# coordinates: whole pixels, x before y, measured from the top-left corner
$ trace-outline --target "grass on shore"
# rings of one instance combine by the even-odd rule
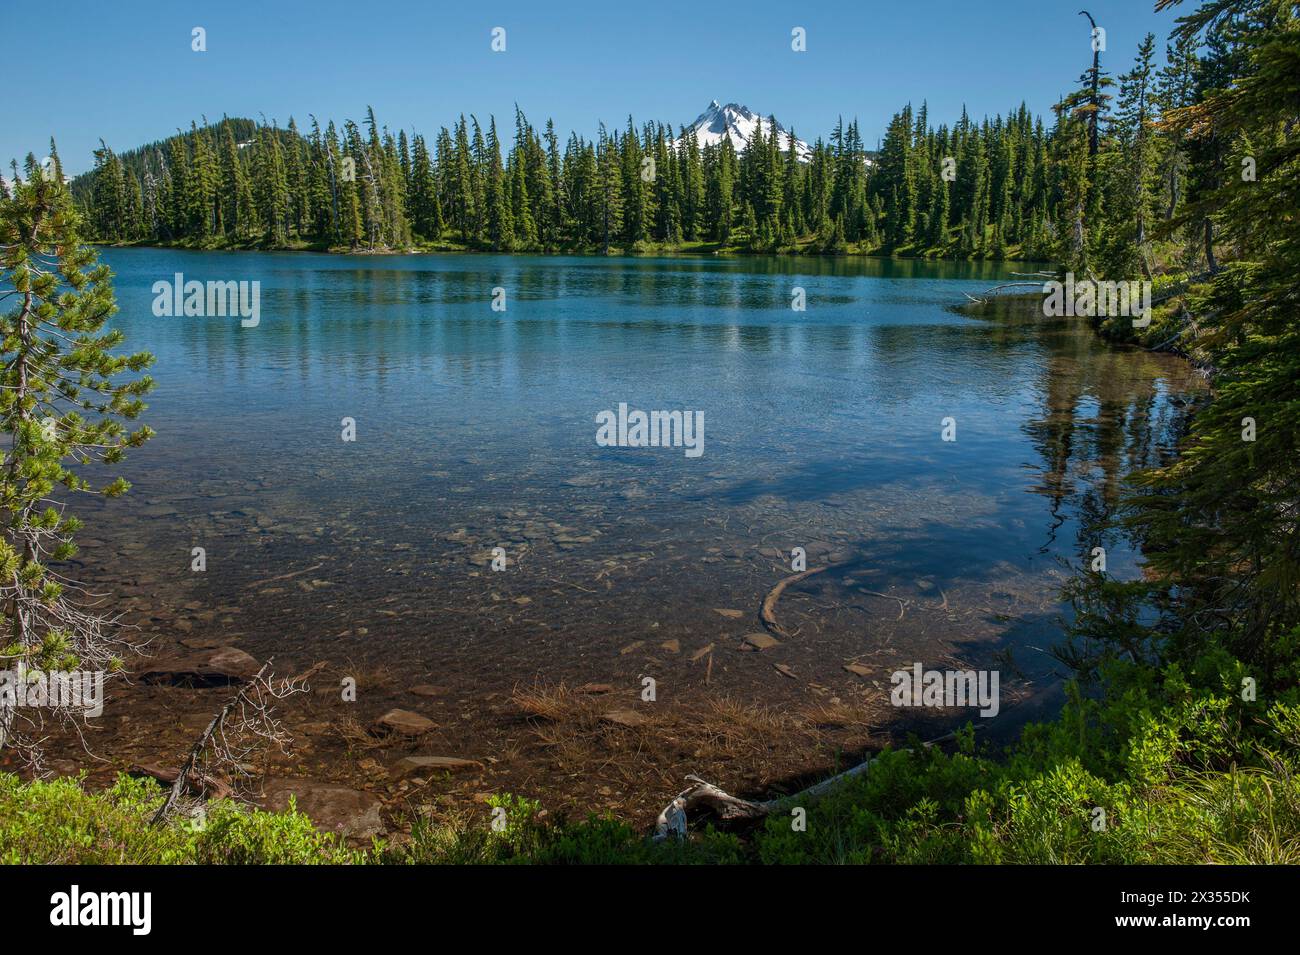
[[[267,813],[224,802],[211,804],[201,830],[182,819],[154,829],[148,821],[164,795],[153,781],[123,778],[107,792],[89,793],[73,778],[25,783],[12,775],[0,775],[0,861],[7,863],[144,864],[457,864],[790,863],[1300,864],[1300,690],[1289,688],[1266,703],[1240,700],[1240,664],[1219,656],[1200,661],[1189,675],[1173,665],[1162,671],[1112,662],[1091,694],[1074,687],[1059,718],[1027,727],[1016,744],[1001,755],[977,751],[973,732],[964,732],[952,752],[917,745],[881,754],[869,772],[807,807],[806,831],[795,828],[790,817],[771,818],[747,831],[722,832],[706,825],[684,843],[655,843],[623,821],[597,816],[576,820],[542,818],[539,803],[511,795],[494,796],[489,805],[504,810],[505,827],[492,828],[482,812],[447,824],[412,818],[409,836],[357,849],[315,829],[300,812]]]

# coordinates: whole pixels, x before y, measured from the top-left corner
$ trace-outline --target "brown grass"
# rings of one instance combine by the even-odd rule
[[[572,780],[574,803],[581,804],[580,789],[625,792],[636,809],[643,812],[680,789],[683,776],[693,773],[754,791],[836,762],[838,751],[867,745],[872,723],[867,708],[843,703],[814,703],[798,708],[763,706],[725,695],[710,696],[691,703],[643,703],[627,694],[584,695],[563,684],[537,683],[516,688],[511,698],[526,719],[528,731],[517,755],[529,762],[537,776],[551,775]],[[612,710],[630,710],[645,719],[639,726],[624,726],[601,718]]]

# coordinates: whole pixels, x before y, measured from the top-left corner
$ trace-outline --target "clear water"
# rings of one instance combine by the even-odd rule
[[[1043,678],[1058,631],[1060,566],[1106,545],[1112,573],[1136,572],[1126,542],[1095,528],[1114,503],[1120,475],[1169,448],[1180,418],[1173,398],[1201,387],[1178,360],[1104,345],[1081,323],[1009,307],[993,318],[969,318],[951,307],[1027,266],[782,258],[555,258],[476,255],[373,257],[107,249],[121,311],[114,321],[132,346],[153,351],[157,384],[146,419],[159,434],[121,469],[136,488],[124,501],[84,504],[83,571],[122,599],[149,632],[231,638],[253,652],[374,661],[417,675],[439,673],[468,696],[528,680],[636,679],[650,651],[667,678],[698,679],[694,650],[761,629],[757,609],[799,546],[830,571],[789,590],[779,605],[794,682],[741,654],[711,675],[715,686],[786,693],[860,680],[841,669],[851,659],[886,671],[901,662],[985,661],[1008,651],[1027,679]],[[704,455],[689,459],[680,448],[600,448],[595,415],[622,402],[635,409],[703,411]],[[188,279],[261,282],[260,325],[244,329],[236,318],[154,317],[152,284],[179,271]],[[504,546],[508,569],[494,573],[485,555]],[[190,571],[193,546],[206,548],[207,572]],[[342,418],[356,419],[356,442],[341,441]],[[941,441],[942,419],[956,419],[956,442]],[[807,310],[791,310],[794,286],[806,290]],[[492,311],[493,288],[505,289],[506,311]]]

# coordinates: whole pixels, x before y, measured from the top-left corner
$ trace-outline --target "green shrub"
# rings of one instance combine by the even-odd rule
[[[0,774],[0,862],[11,864],[184,864],[188,863],[285,864],[338,863],[358,860],[359,854],[347,849],[337,837],[315,831],[307,817],[297,812],[267,813],[220,801],[207,806],[202,826],[187,818],[175,818],[156,828],[150,823],[163,798],[156,782],[121,776],[113,787],[101,793],[86,793],[78,779],[66,778],[25,783],[12,774]]]
[[[1172,664],[1160,670],[1127,662],[1103,662],[1092,693],[1071,685],[1063,712],[1053,721],[1029,726],[1006,752],[981,751],[969,726],[950,753],[918,743],[882,753],[867,772],[807,807],[806,830],[795,831],[790,813],[773,815],[749,832],[721,833],[708,826],[685,842],[655,843],[625,822],[594,814],[583,821],[546,820],[538,802],[506,794],[490,799],[498,825],[413,821],[410,840],[349,850],[337,836],[317,832],[300,812],[267,813],[220,801],[207,807],[202,828],[180,819],[154,829],[149,822],[163,796],[155,783],[123,777],[105,793],[86,793],[77,779],[24,783],[12,775],[0,775],[0,863],[282,864],[345,863],[424,864],[851,864],[874,863],[1075,864],[1300,863],[1300,690],[1262,688],[1259,703],[1241,699],[1242,665],[1225,653],[1213,650],[1183,668]]]

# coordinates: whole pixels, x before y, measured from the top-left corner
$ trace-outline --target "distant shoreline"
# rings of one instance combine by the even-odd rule
[[[591,248],[550,250],[499,250],[466,247],[455,244],[413,247],[405,249],[347,249],[306,244],[279,245],[246,245],[224,244],[207,246],[185,242],[161,242],[146,241],[116,242],[88,241],[88,245],[98,248],[146,248],[204,252],[297,252],[347,256],[451,255],[505,255],[509,256],[610,258],[625,257],[741,258],[745,257],[840,258],[959,263],[980,263],[1043,264],[1041,259],[1012,256],[998,258],[896,253],[886,254],[846,250],[830,252],[809,249],[761,251],[732,247],[721,247],[714,243],[697,243],[674,247],[652,248],[611,247],[608,253]]]

